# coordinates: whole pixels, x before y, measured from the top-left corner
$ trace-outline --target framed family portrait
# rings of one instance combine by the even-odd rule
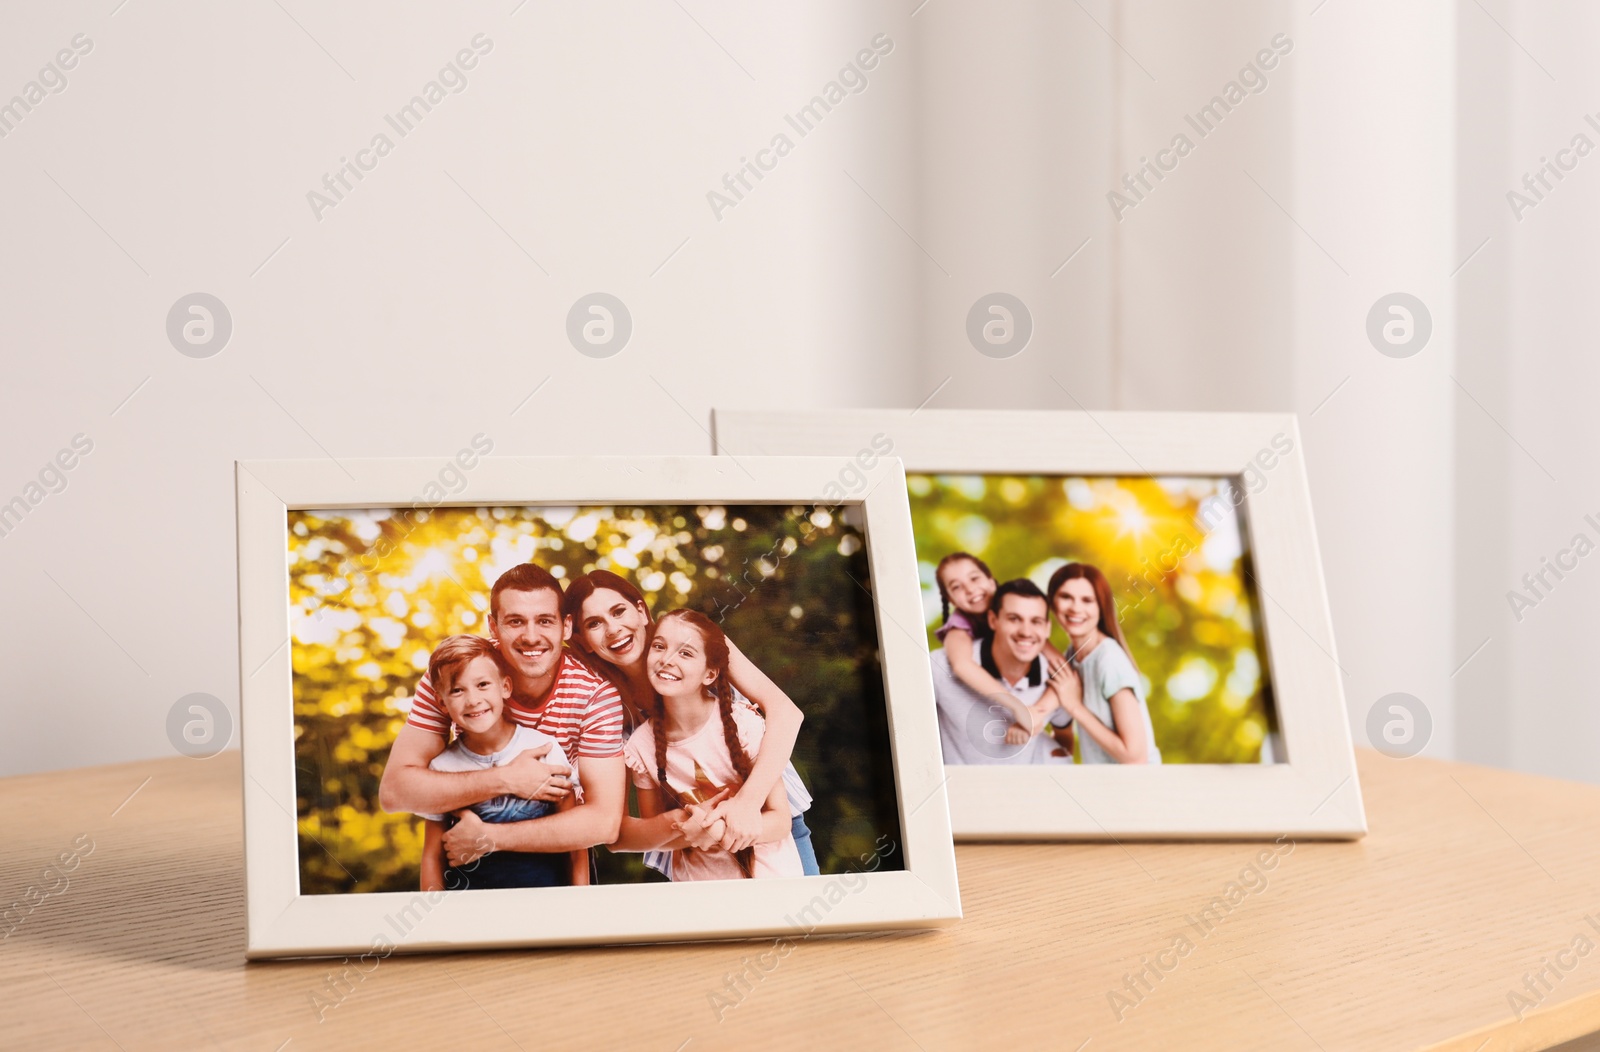
[[[520,458],[491,456],[487,440],[444,460],[253,461],[236,464],[248,956],[387,955],[392,952],[757,937],[797,940],[816,933],[944,925],[961,915],[934,702],[921,642],[885,627],[921,618],[909,505],[899,461],[882,459],[845,493],[836,458]]]
[[[831,456],[854,481],[885,456],[904,462],[923,604],[918,618],[893,632],[926,648],[956,837],[969,839],[1302,837],[1337,839],[1363,836],[1366,827],[1296,417],[1282,414],[918,410],[760,411],[714,410],[714,450],[735,459],[764,455]]]

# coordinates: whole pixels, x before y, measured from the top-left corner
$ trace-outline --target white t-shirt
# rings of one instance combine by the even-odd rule
[[[541,761],[549,765],[570,767],[575,796],[581,801],[578,772],[554,737],[522,725],[516,725],[511,738],[505,747],[499,751],[485,756],[470,751],[459,736],[428,764],[431,770],[450,772],[469,772],[507,764],[523,752],[549,743],[551,748]],[[520,821],[545,815],[553,808],[550,803],[508,795],[503,795],[472,805],[470,809],[485,822],[498,823]],[[419,817],[434,821],[443,821],[443,815],[418,813]]]
[[[681,796],[698,791],[707,795],[724,786],[739,786],[738,775],[724,737],[721,719],[714,711],[699,731],[682,740],[669,742],[666,760],[666,779],[670,788]],[[734,854],[720,850],[706,851],[692,850],[674,851],[670,877],[675,881],[743,878],[743,873]],[[804,868],[792,835],[786,831],[782,840],[755,845],[752,877],[802,877]],[[654,729],[648,721],[636,729],[625,744],[624,755],[635,787],[642,789],[658,788]],[[733,709],[734,724],[746,755],[753,760],[758,752],[766,723],[752,710],[736,704]]]
[[[1069,659],[1082,678],[1084,706],[1111,730],[1117,730],[1109,699],[1124,688],[1130,689],[1140,704],[1138,711],[1147,740],[1148,764],[1161,764],[1161,757],[1154,738],[1152,725],[1144,695],[1143,684],[1129,657],[1115,639],[1105,636],[1080,662],[1075,656]],[[1082,762],[1086,764],[1115,762],[1088,734],[1081,731],[1078,736]]]
[[[1072,764],[1072,757],[1048,734],[1033,735],[1024,745],[1009,745],[1005,740],[1006,731],[1012,724],[1011,710],[994,699],[984,697],[959,680],[951,670],[947,651],[943,647],[931,655],[932,675],[943,758],[946,765],[963,764],[999,765],[1004,764]],[[988,670],[1016,698],[1029,707],[1038,702],[1048,688],[1048,670],[1042,654],[1031,663],[1027,676],[1015,683],[1008,682],[992,666]],[[983,667],[985,646],[993,647],[993,640],[976,640],[971,644],[974,661]],[[1058,709],[1052,720],[1066,721],[1064,714]]]

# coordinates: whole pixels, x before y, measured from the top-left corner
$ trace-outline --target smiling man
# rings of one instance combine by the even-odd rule
[[[617,836],[626,795],[621,733],[623,718],[621,701],[614,687],[563,647],[572,630],[561,614],[562,590],[558,579],[532,563],[516,566],[497,578],[490,595],[490,625],[494,640],[512,671],[513,695],[505,710],[511,721],[554,737],[576,762],[585,794],[578,807],[519,822],[486,825],[466,807],[502,795],[558,802],[571,791],[570,769],[541,762],[547,747],[520,754],[509,763],[468,772],[431,771],[428,764],[445,749],[450,723],[426,674],[419,683],[410,716],[394,742],[380,786],[380,804],[387,812],[459,813],[460,821],[444,834],[443,845],[451,865],[461,866],[492,850],[558,854],[614,842]]]
[[[946,652],[942,648],[932,656],[935,697],[945,764],[992,764],[1073,763],[1072,756],[1048,734],[1032,734],[1024,744],[1007,744],[1006,732],[1014,720],[1009,706],[971,690],[951,673]],[[1040,701],[1048,686],[1048,669],[1043,650],[1052,629],[1047,598],[1033,582],[1024,578],[1005,582],[994,591],[988,616],[992,637],[973,641],[974,659],[1012,695],[1030,708]]]

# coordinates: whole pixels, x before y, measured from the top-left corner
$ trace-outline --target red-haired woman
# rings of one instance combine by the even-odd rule
[[[723,632],[700,612],[677,609],[663,616],[653,628],[646,657],[648,682],[657,697],[650,718],[629,737],[624,755],[638,795],[639,818],[624,816],[614,851],[672,850],[671,878],[675,881],[761,877],[802,877],[801,859],[790,831],[789,807],[782,785],[776,782],[762,802],[754,842],[742,851],[724,848],[725,821],[714,814],[714,805],[749,782],[753,764],[751,752],[760,747],[765,724],[751,709],[735,704],[729,676],[730,647]]]
[[[1096,566],[1073,562],[1056,569],[1046,588],[1053,614],[1072,642],[1071,664],[1081,680],[1082,691],[1062,690],[1062,704],[1079,728],[1080,758],[1082,763],[1160,764],[1161,758],[1154,737],[1141,679],[1126,644],[1109,584]]]
[[[781,783],[788,801],[792,832],[806,875],[817,875],[819,868],[805,814],[813,800],[790,759],[803,717],[795,703],[728,639],[728,672],[724,681],[732,688],[734,705],[765,717],[765,728],[745,786],[716,805],[716,816],[725,822],[727,846],[734,851],[751,847],[759,831],[762,805],[773,786]],[[606,570],[594,570],[571,581],[565,591],[563,614],[572,620],[572,645],[615,685],[625,704],[625,736],[651,718],[657,695],[648,675],[645,652],[653,622],[641,592],[625,578]],[[646,851],[646,864],[671,876],[669,855]]]

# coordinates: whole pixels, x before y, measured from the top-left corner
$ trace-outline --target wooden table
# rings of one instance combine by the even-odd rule
[[[1263,844],[966,845],[958,850],[967,919],[946,931],[807,940],[743,994],[730,995],[725,978],[764,947],[755,943],[387,958],[362,977],[331,985],[329,962],[244,962],[239,755],[155,761],[0,780],[0,898],[60,885],[43,867],[67,852],[67,884],[26,912],[0,944],[0,1045],[7,1048],[244,1049],[368,1048],[599,1049],[837,1048],[910,1049],[1458,1049],[1473,1052],[1545,1048],[1600,1028],[1600,789],[1464,765],[1360,754],[1371,833],[1362,843],[1298,843],[1226,910],[1200,915],[1260,854]],[[1523,977],[1543,967],[1551,987],[1518,1023],[1509,995],[1533,1000]],[[1592,952],[1570,952],[1586,936]]]

